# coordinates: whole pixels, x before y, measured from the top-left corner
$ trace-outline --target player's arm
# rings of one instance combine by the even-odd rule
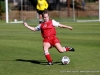
[[[74,29],[70,26],[64,25],[63,24],[59,24],[58,27],[63,28],[67,28],[71,30]]]
[[[36,7],[36,9],[40,10],[39,9],[39,4],[37,4]]]
[[[22,23],[24,24],[24,26],[33,31],[36,31],[36,28],[34,27],[29,26],[26,22]]]
[[[48,4],[46,0],[45,3],[45,8],[48,9]]]
[[[52,22],[55,27],[66,28],[70,29],[70,30],[74,29],[70,26],[65,25],[58,23],[60,22],[56,22],[55,20],[52,20]]]

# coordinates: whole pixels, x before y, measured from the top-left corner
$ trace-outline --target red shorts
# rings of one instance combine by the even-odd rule
[[[50,43],[51,46],[53,46],[57,43],[60,43],[60,40],[55,36],[52,36],[44,38],[43,42],[47,42]]]

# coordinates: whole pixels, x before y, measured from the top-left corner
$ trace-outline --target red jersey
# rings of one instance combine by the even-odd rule
[[[41,30],[42,37],[44,38],[43,42],[47,42],[51,44],[51,46],[53,46],[57,43],[61,43],[60,42],[58,38],[56,38],[55,34],[56,36],[56,31],[55,27],[58,27],[59,23],[60,22],[56,22],[55,20],[49,20],[48,22],[44,22],[40,24],[36,27],[35,27],[37,31]]]
[[[55,36],[56,34],[56,30],[52,23],[52,20],[47,21],[49,22],[45,22],[41,23],[41,27],[40,25],[42,37],[44,38],[52,36]]]

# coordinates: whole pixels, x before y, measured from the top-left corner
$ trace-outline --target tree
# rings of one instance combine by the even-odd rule
[[[4,0],[0,0],[0,19],[2,19],[2,13],[6,12],[5,11],[5,1]]]

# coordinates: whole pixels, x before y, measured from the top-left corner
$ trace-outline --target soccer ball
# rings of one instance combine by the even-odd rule
[[[61,60],[62,64],[64,65],[69,64],[70,60],[68,56],[63,56]]]

